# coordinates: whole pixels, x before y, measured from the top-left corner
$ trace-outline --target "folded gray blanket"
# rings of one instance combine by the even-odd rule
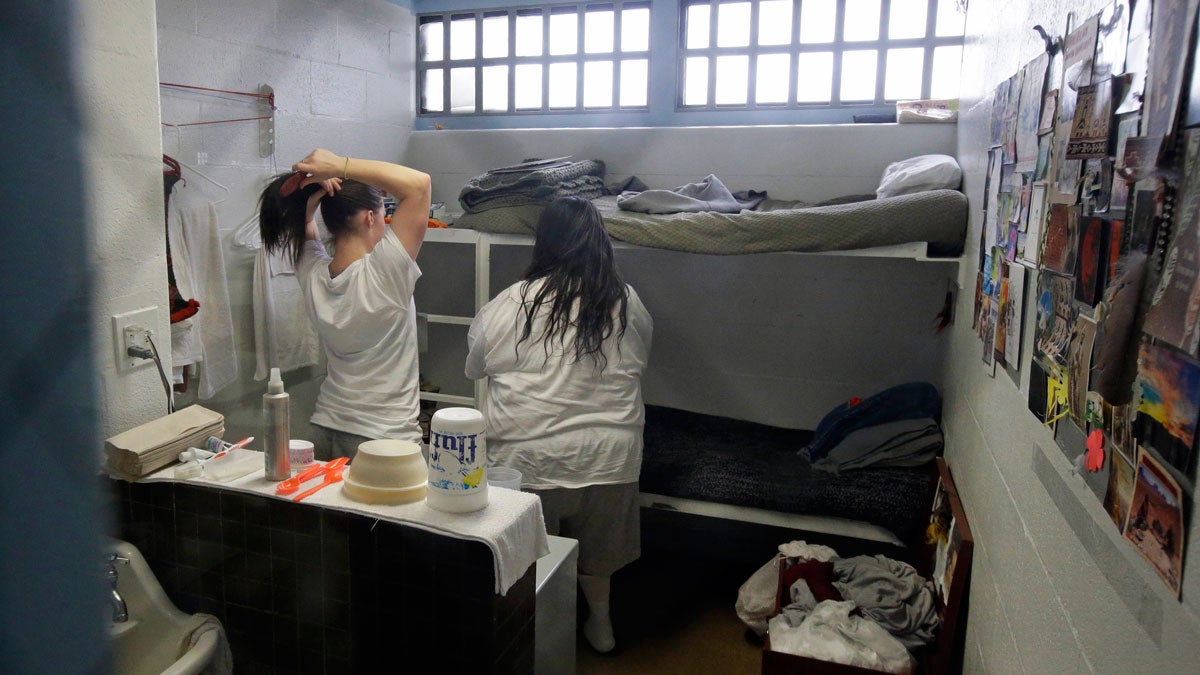
[[[471,179],[460,192],[459,201],[466,213],[476,213],[494,208],[534,205],[543,206],[557,198],[565,196],[576,196],[590,200],[605,194],[604,178],[605,164],[597,160],[585,160],[580,162],[555,163],[550,166],[526,171],[495,170]]]
[[[662,189],[651,189],[638,192],[627,191],[619,195],[615,203],[621,210],[653,214],[706,212],[737,213],[745,209],[753,209],[766,198],[766,194],[750,191],[745,198],[740,199],[735,195],[712,173],[699,182],[686,184],[670,190]]]
[[[936,421],[930,418],[917,418],[875,425],[856,430],[848,435],[828,452],[826,456],[812,464],[813,468],[836,473],[842,471],[865,468],[869,466],[910,467],[920,466],[932,461],[943,448],[944,440],[940,427]]]

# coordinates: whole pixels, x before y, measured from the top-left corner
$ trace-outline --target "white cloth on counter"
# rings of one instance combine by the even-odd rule
[[[209,399],[219,390],[237,380],[238,368],[224,260],[215,208],[211,202],[177,182],[172,189],[167,212],[167,231],[177,289],[184,298],[195,299],[201,304],[192,326],[200,352],[198,397],[202,400]]]
[[[190,626],[183,642],[179,647],[178,658],[182,658],[185,653],[196,646],[206,634],[212,632],[217,642],[215,655],[203,669],[199,671],[199,675],[231,675],[233,671],[233,660],[230,646],[225,632],[217,617],[204,613],[197,613],[189,617]]]
[[[503,595],[516,583],[539,558],[550,553],[540,499],[533,494],[500,488],[488,489],[488,505],[478,511],[467,513],[447,513],[430,508],[425,501],[396,505],[363,504],[346,498],[341,483],[328,486],[305,498],[301,504],[331,508],[410,526],[446,536],[483,542],[492,552],[496,593]],[[274,494],[278,482],[266,480],[262,468],[226,483],[204,478],[178,479],[174,477],[174,464],[143,478],[142,483],[167,481],[215,487],[288,500],[321,482],[321,476],[306,482],[293,494],[281,497]]]
[[[261,246],[257,249],[254,267],[252,301],[253,308],[256,364],[254,379],[261,381],[267,379],[271,367],[279,367],[282,373],[317,364],[320,359],[320,344],[317,333],[305,310],[305,300],[294,267],[285,251],[269,253]]]

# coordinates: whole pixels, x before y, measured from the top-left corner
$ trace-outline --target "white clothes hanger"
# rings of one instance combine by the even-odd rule
[[[220,199],[213,202],[214,205],[222,202],[226,200],[230,193],[229,188],[195,168],[181,161],[179,163],[181,167],[185,168],[206,180],[211,184],[223,191],[223,195]]]
[[[255,212],[236,228],[232,235],[234,243],[248,249],[255,250],[259,249],[263,246],[259,229],[259,214]]]

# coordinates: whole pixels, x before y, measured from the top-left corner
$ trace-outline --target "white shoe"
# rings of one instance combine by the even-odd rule
[[[601,653],[607,653],[613,650],[615,646],[612,624],[608,617],[598,617],[593,613],[586,621],[583,627],[583,633],[592,648]]]

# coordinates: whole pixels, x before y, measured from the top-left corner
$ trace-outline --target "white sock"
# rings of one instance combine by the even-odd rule
[[[583,627],[583,632],[589,643],[596,651],[603,653],[610,652],[615,646],[612,624],[609,615],[609,603],[589,603],[589,616]]]

